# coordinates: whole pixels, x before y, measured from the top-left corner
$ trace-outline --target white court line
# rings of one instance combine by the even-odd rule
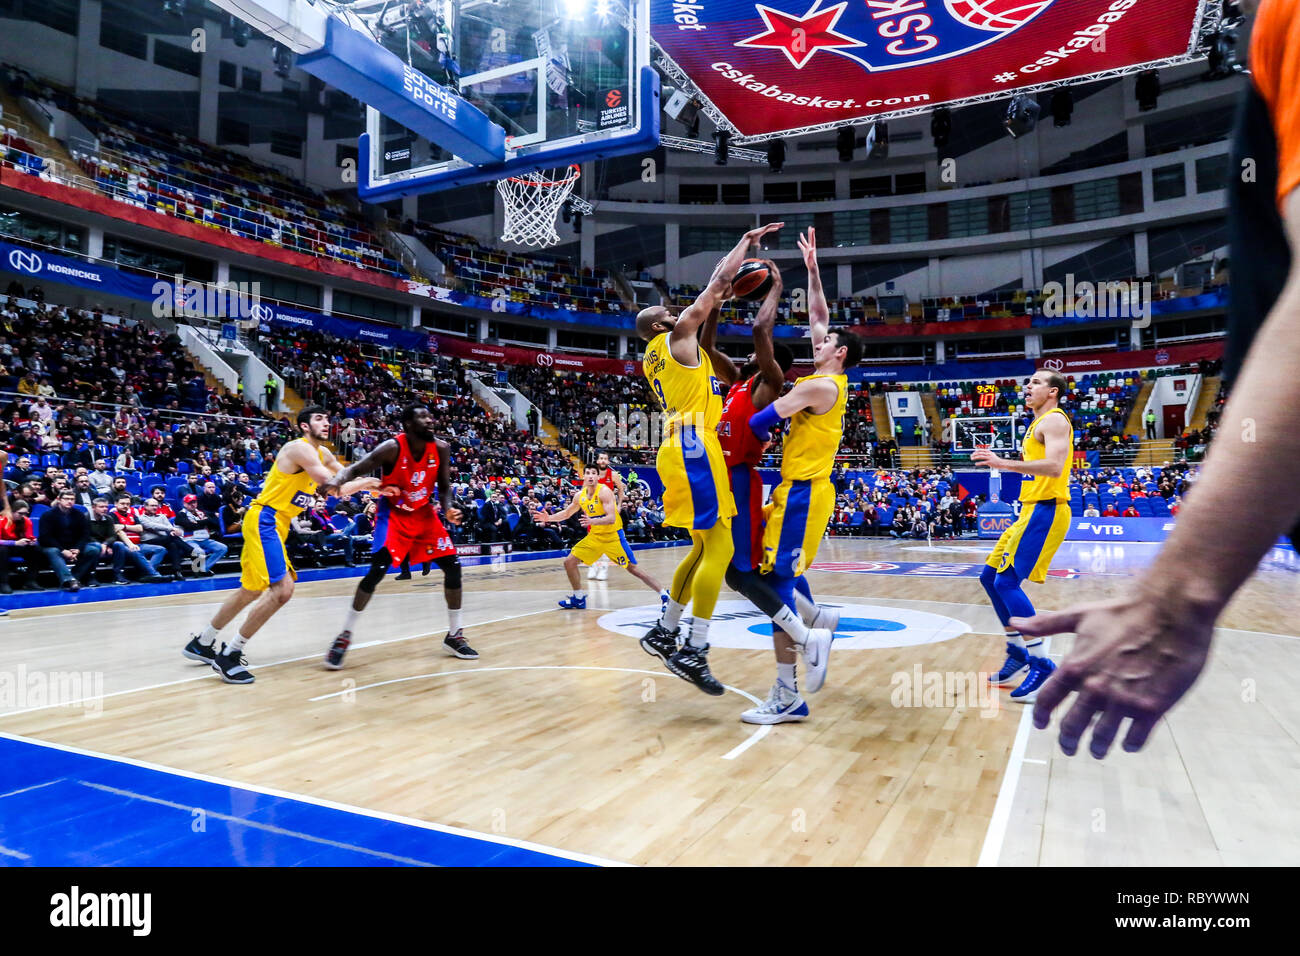
[[[22,860],[29,860],[32,858],[27,854],[17,851],[11,850],[0,845],[0,856],[5,856]]]
[[[1025,764],[1044,765],[1048,765],[1049,761],[1030,758],[1023,758],[1022,762]]]
[[[309,834],[222,813],[202,807],[189,806],[139,793],[82,780],[77,780],[78,784],[104,792],[183,811],[192,815],[197,809],[207,817],[243,826],[280,836],[287,836],[335,848],[348,850],[374,857],[414,866],[428,867],[437,865],[429,862],[314,836]]]
[[[485,842],[527,850],[580,862],[603,866],[626,866],[631,864],[568,851],[527,841],[438,824],[390,813],[345,804],[305,795],[193,772],[121,756],[112,755],[0,731],[0,738],[131,766],[279,798],[299,801],[313,805],[453,835],[472,838]]]
[[[0,800],[9,797],[36,790],[62,782],[65,778],[58,779],[8,792],[0,795]]]
[[[1032,724],[1033,705],[1025,704],[1023,709],[1007,767],[977,864],[980,868],[996,866],[1003,846],[1022,766],[1026,761],[1024,755]],[[1046,637],[1043,643],[1044,653],[1050,649],[1051,637]]]
[[[640,669],[594,666],[562,665],[521,665],[514,666],[482,668],[460,671],[445,671],[397,678],[310,698],[308,702],[317,702],[366,690],[415,680],[496,672],[531,670],[564,670],[607,671],[646,674],[657,677],[662,676],[662,672]],[[734,759],[767,734],[771,728],[769,724],[760,727],[745,741],[721,758],[728,760]],[[746,691],[725,684],[725,689],[743,696],[757,706],[763,702]]]
[[[82,698],[57,704],[50,704],[0,714],[0,720],[56,707],[74,707],[80,704],[101,701],[109,698],[173,686],[196,681],[219,677],[209,665],[194,668],[197,676],[123,690],[107,694]],[[381,639],[353,645],[354,648],[370,647],[413,640],[429,636],[432,632],[427,630],[416,634],[398,638]],[[480,627],[558,610],[558,608],[544,608],[536,611],[480,622],[467,626]],[[314,654],[256,665],[260,669],[320,658],[324,655]]]

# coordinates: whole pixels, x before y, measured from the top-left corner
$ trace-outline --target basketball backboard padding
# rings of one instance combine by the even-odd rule
[[[371,155],[370,134],[362,134],[359,144],[358,195],[365,201],[375,203],[468,185],[490,182],[540,169],[565,167],[587,161],[644,153],[658,147],[660,138],[660,79],[654,67],[646,66],[640,70],[638,110],[640,121],[637,127],[601,138],[572,143],[552,149],[518,155],[506,160],[484,164],[465,164],[426,174],[417,179],[404,180],[372,186],[370,171]]]
[[[500,163],[505,157],[505,131],[472,104],[413,69],[371,37],[348,26],[336,17],[331,17],[327,24],[325,45],[318,50],[299,57],[297,64],[303,70],[375,108],[415,132],[474,163]]]

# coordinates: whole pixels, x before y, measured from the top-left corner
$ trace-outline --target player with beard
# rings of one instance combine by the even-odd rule
[[[371,566],[358,585],[342,628],[326,655],[325,667],[338,670],[352,641],[356,621],[389,569],[413,558],[416,563],[434,563],[444,572],[444,594],[448,610],[448,632],[442,645],[447,653],[460,659],[477,660],[479,654],[466,643],[461,622],[462,592],[462,570],[454,544],[436,512],[432,488],[437,484],[438,500],[445,503],[447,519],[457,525],[463,512],[452,497],[449,473],[450,446],[433,435],[433,415],[425,404],[413,404],[402,411],[403,432],[382,443],[357,462],[344,469],[321,490],[327,494],[358,475],[381,472],[380,491],[383,496],[376,516]]]
[[[794,359],[788,348],[773,343],[773,326],[783,286],[776,264],[765,260],[774,282],[758,312],[753,330],[754,351],[739,371],[729,357],[715,347],[718,310],[714,309],[701,332],[701,343],[712,362],[715,374],[728,390],[718,431],[738,512],[732,526],[735,551],[725,581],[769,617],[787,639],[774,641],[778,675],[766,702],[741,714],[746,723],[767,724],[801,721],[810,713],[796,686],[796,646],[807,645],[810,630],[819,631],[813,638],[828,644],[839,619],[838,610],[816,606],[804,575],[797,578],[796,611],[786,607],[778,593],[758,571],[762,563],[765,520],[762,483],[757,468],[770,442],[759,442],[748,426],[750,418],[773,403],[781,394]]]
[[[341,466],[325,444],[331,427],[327,410],[318,406],[307,406],[295,418],[301,436],[285,444],[278,452],[261,491],[243,517],[240,589],[230,595],[202,633],[193,636],[182,652],[187,659],[212,665],[226,683],[247,684],[255,681],[242,655],[243,647],[292,596],[297,574],[290,561],[285,543],[292,519],[313,503],[317,487],[340,486],[334,480]],[[244,608],[256,601],[235,638],[216,651],[216,637]],[[344,496],[379,485],[373,478],[344,483],[339,493]]]

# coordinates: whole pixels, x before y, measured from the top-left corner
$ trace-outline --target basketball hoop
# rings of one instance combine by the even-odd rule
[[[511,177],[497,181],[496,188],[503,201],[504,210],[503,241],[538,247],[546,247],[559,243],[560,239],[555,227],[555,221],[560,208],[571,193],[581,173],[577,164],[565,168],[530,172],[520,177]]]

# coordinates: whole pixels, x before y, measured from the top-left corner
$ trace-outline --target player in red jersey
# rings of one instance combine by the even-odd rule
[[[616,508],[621,514],[626,494],[626,486],[622,478],[612,469],[608,453],[602,452],[597,456],[596,465],[603,471],[598,483],[607,487],[616,495]],[[600,557],[588,569],[588,580],[606,580],[608,576],[608,569],[611,563],[610,557],[602,553]]]
[[[759,441],[749,426],[750,417],[775,402],[784,389],[786,374],[794,363],[790,350],[772,341],[777,305],[784,285],[774,263],[766,261],[774,282],[761,306],[753,328],[754,351],[740,370],[715,344],[718,310],[714,310],[701,331],[701,344],[712,363],[715,376],[728,388],[718,432],[737,509],[732,528],[735,551],[725,581],[771,618],[784,634],[774,645],[779,675],[767,702],[741,715],[744,722],[764,724],[798,721],[808,716],[808,707],[797,694],[795,646],[786,635],[792,635],[801,647],[811,629],[827,629],[833,633],[840,615],[836,609],[818,607],[801,575],[796,593],[797,614],[789,609],[760,573],[764,527],[763,486],[757,468],[769,443]]]
[[[462,572],[455,546],[439,517],[433,495],[435,481],[449,521],[458,525],[462,512],[451,496],[449,472],[449,445],[434,436],[432,411],[421,403],[402,410],[403,433],[384,442],[360,460],[344,469],[320,490],[327,495],[356,476],[381,471],[381,499],[373,536],[372,561],[368,572],[359,583],[343,627],[326,656],[325,665],[330,669],[340,669],[351,640],[357,617],[365,609],[375,589],[389,569],[407,560],[436,563],[444,574],[444,592],[448,610],[448,632],[443,645],[446,652],[461,659],[476,660],[479,655],[466,642],[461,624]]]

